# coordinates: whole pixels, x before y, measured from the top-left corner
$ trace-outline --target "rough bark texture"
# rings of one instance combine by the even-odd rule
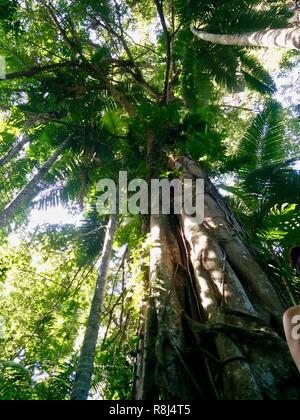
[[[11,220],[15,215],[20,208],[25,204],[33,197],[37,194],[40,182],[49,171],[53,165],[57,160],[69,144],[70,139],[69,138],[63,142],[33,178],[6,208],[1,212],[0,217],[0,229],[6,227]]]
[[[277,29],[271,29],[257,32],[240,34],[216,34],[200,31],[192,27],[192,31],[195,36],[202,40],[217,44],[250,47],[250,46],[265,47],[276,47],[288,49],[300,49],[300,27],[291,27],[293,28]]]
[[[87,400],[88,398],[91,382],[94,366],[94,360],[96,347],[99,333],[102,310],[105,295],[110,258],[112,250],[114,236],[117,226],[117,215],[112,215],[108,224],[99,269],[94,295],[88,320],[80,357],[79,364],[72,392],[71,399],[74,400]]]
[[[201,178],[205,180],[205,218],[200,226],[189,216],[152,216],[151,225],[152,248],[150,267],[151,310],[146,316],[146,325],[156,309],[155,327],[151,333],[151,340],[144,333],[144,344],[141,348],[144,360],[141,389],[147,389],[147,384],[155,384],[155,392],[137,394],[136,399],[156,399],[158,394],[160,399],[217,400],[300,400],[300,378],[291,358],[286,341],[283,337],[282,318],[284,308],[273,286],[244,240],[243,230],[217,190],[196,163],[186,157],[181,157],[175,165],[177,170],[181,168],[184,178]],[[151,353],[151,360],[147,359],[147,351]],[[151,369],[144,368],[149,361]]]
[[[31,140],[28,136],[24,135],[21,139],[17,140],[6,154],[6,155],[1,158],[0,159],[0,170],[16,156],[22,149],[25,145],[26,144],[30,142]]]

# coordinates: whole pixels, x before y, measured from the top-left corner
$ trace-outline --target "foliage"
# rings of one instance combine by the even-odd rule
[[[194,38],[190,30],[190,24],[212,32],[233,33],[286,26],[290,13],[283,2],[262,0],[159,1],[147,2],[143,0],[110,1],[84,0],[72,1],[0,0],[0,54],[6,57],[8,77],[0,82],[0,157],[4,156],[22,136],[28,136],[28,144],[0,170],[0,210],[4,209],[28,183],[63,141],[70,137],[70,145],[38,185],[38,196],[18,208],[9,225],[1,232],[0,269],[0,393],[0,400],[62,400],[69,399],[78,363],[79,352],[92,298],[107,218],[96,213],[97,183],[102,178],[118,179],[119,170],[127,170],[129,179],[149,177],[149,131],[153,135],[159,175],[169,174],[163,164],[170,156],[187,154],[200,163],[226,193],[228,201],[243,224],[249,242],[260,257],[269,275],[292,303],[300,298],[300,287],[288,265],[288,249],[299,241],[300,176],[295,163],[299,158],[299,110],[295,106],[292,114],[273,99],[277,84],[251,49],[207,44]],[[148,297],[145,276],[149,269],[149,241],[146,237],[147,219],[136,216],[122,216],[119,221],[95,360],[91,398],[132,399],[134,387],[134,365],[138,356],[138,343],[142,322],[140,314]],[[32,227],[29,222],[32,209],[46,212],[53,207],[58,209],[64,206],[70,210],[70,223]],[[81,223],[72,223],[72,214],[81,215]]]

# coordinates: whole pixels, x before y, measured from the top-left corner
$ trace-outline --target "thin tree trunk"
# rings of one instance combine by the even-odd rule
[[[53,165],[57,160],[69,144],[70,138],[68,138],[61,144],[55,152],[42,167],[29,183],[23,189],[2,212],[0,215],[0,229],[6,227],[7,225],[15,215],[20,208],[25,204],[33,197],[37,194],[40,182],[49,171]]]
[[[140,392],[137,397],[141,399],[150,397],[153,389],[161,399],[214,400],[295,400],[300,399],[300,378],[292,361],[283,333],[282,319],[284,308],[271,283],[243,239],[243,230],[217,190],[198,165],[187,157],[179,158],[176,167],[187,179],[201,178],[205,180],[205,215],[203,223],[199,225],[193,218],[184,214],[180,216],[152,216],[151,229],[153,247],[150,259],[150,283],[152,302],[149,317],[156,311],[156,323],[149,340],[146,333],[143,349],[144,364],[141,388],[151,392],[147,393]],[[155,342],[155,353],[153,354],[153,342]]]
[[[0,170],[14,158],[22,149],[25,145],[26,144],[31,142],[31,138],[25,135],[20,139],[19,139],[15,142],[7,153],[1,158],[0,159]]]
[[[288,49],[300,49],[300,27],[291,27],[293,28],[277,29],[270,29],[251,33],[237,34],[215,34],[202,31],[192,28],[192,31],[195,36],[202,40],[217,44],[249,47],[253,46],[260,47],[276,47]]]
[[[72,392],[71,400],[87,400],[89,393],[94,366],[94,360],[99,331],[104,299],[105,295],[110,258],[112,250],[114,236],[117,226],[117,215],[112,215],[108,224],[103,249],[95,291],[87,324],[85,335],[81,351],[80,359],[75,381]]]
[[[156,358],[155,349],[157,333],[157,312],[154,299],[152,298],[145,308],[145,323],[144,325],[142,345],[141,351],[143,355],[142,359],[140,362],[139,376],[140,388],[138,386],[136,395],[137,399],[146,400],[158,400],[159,392],[158,384],[156,380],[156,375],[152,374],[155,372],[157,359]]]

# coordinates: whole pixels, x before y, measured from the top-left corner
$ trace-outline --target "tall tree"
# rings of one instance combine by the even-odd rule
[[[30,138],[28,136],[24,135],[14,143],[10,149],[6,154],[6,155],[0,158],[0,170],[14,158],[22,149],[26,144],[30,142]]]
[[[297,3],[287,4],[282,3],[281,8],[289,7],[291,16],[286,27],[274,28],[272,22],[270,21],[267,28],[263,28],[263,30],[245,32],[243,26],[240,29],[240,33],[234,33],[234,29],[232,27],[228,27],[229,33],[221,33],[224,31],[218,29],[218,33],[212,33],[211,31],[199,30],[194,27],[191,29],[193,34],[198,38],[202,40],[217,44],[248,47],[278,47],[288,49],[294,49],[298,50],[300,45],[300,33],[298,25],[299,21],[298,17],[299,15]],[[261,10],[268,14],[268,7],[272,14],[272,6],[261,3]],[[249,13],[253,13],[253,9],[257,6],[257,2],[253,2],[249,6]],[[208,29],[212,29],[214,26],[208,26]],[[242,18],[242,26],[244,24],[243,19]]]
[[[38,172],[32,179],[4,210],[0,213],[0,228],[6,227],[7,225],[24,204],[25,205],[38,193],[39,184],[50,169],[61,155],[66,148],[70,142],[70,137],[62,143],[44,165],[40,168]]]
[[[100,262],[98,275],[93,299],[82,346],[78,369],[76,375],[71,398],[73,400],[87,400],[89,394],[93,372],[96,347],[99,334],[101,317],[102,313],[104,300],[106,292],[106,288],[110,259],[112,251],[114,237],[117,227],[117,215],[112,215],[108,223]]]
[[[113,177],[116,170],[125,169],[134,177],[159,178],[163,176],[193,179],[202,178],[205,182],[205,219],[200,225],[186,215],[154,215],[143,223],[143,234],[150,234],[150,276],[143,272],[144,300],[148,306],[143,321],[136,372],[136,399],[300,399],[299,378],[293,364],[283,335],[282,320],[284,305],[262,266],[258,264],[241,226],[209,178],[208,173],[225,156],[220,120],[215,122],[221,111],[212,98],[217,96],[215,86],[237,90],[244,81],[260,92],[270,94],[274,91],[274,82],[247,49],[226,46],[218,49],[194,41],[189,25],[197,23],[208,33],[225,28],[230,33],[260,31],[270,27],[275,30],[286,27],[288,12],[282,2],[262,0],[193,2],[160,0],[152,2],[96,2],[83,0],[71,4],[66,1],[52,3],[31,1],[26,9],[19,5],[20,22],[26,30],[25,41],[33,46],[39,39],[39,48],[31,48],[31,55],[23,45],[17,45],[18,61],[10,55],[7,80],[1,81],[7,102],[16,100],[10,89],[16,83],[21,91],[19,102],[25,97],[31,111],[61,113],[66,120],[82,127],[83,139],[74,145],[77,152],[89,151],[85,160],[82,195],[87,189],[91,163],[98,162],[104,174],[107,164],[109,177]],[[74,400],[87,398],[93,367],[93,357],[98,334],[103,288],[99,287],[96,291],[73,395]],[[115,142],[98,143],[108,126],[115,128]],[[137,42],[136,25],[147,31],[144,41]],[[110,162],[102,161],[103,146],[110,151]],[[161,31],[153,41],[152,25],[161,25]],[[43,37],[37,20],[43,22]],[[26,70],[21,60],[26,54]]]
[[[192,33],[198,38],[202,40],[217,44],[248,47],[278,47],[288,49],[294,49],[299,50],[300,46],[300,30],[297,26],[292,28],[278,29],[267,29],[269,30],[240,34],[217,34],[209,33],[192,28]]]

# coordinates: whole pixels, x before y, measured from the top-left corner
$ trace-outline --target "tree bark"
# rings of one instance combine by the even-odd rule
[[[41,73],[54,71],[68,66],[73,67],[79,66],[78,62],[66,62],[64,63],[55,63],[39,67],[34,67],[28,70],[17,72],[10,73],[6,74],[4,79],[1,80],[3,81],[8,80],[12,80],[24,78],[30,78],[38,75]]]
[[[144,306],[144,323],[139,345],[139,353],[137,356],[137,373],[135,391],[136,389],[135,396],[137,400],[153,401],[158,399],[159,395],[159,389],[155,373],[157,360],[155,352],[155,347],[157,335],[157,313],[155,301],[152,297],[147,305]]]
[[[94,366],[94,360],[99,331],[104,299],[105,295],[110,258],[112,250],[114,236],[117,226],[117,215],[112,215],[108,224],[100,264],[94,295],[88,320],[80,357],[79,364],[71,396],[71,400],[87,400],[89,393]]]
[[[202,40],[217,44],[237,46],[253,47],[276,47],[288,49],[300,49],[300,27],[291,27],[293,28],[277,29],[270,29],[251,33],[237,34],[217,34],[209,33],[192,28],[192,31],[195,36]]]
[[[37,194],[40,182],[49,171],[53,165],[57,160],[69,144],[70,138],[68,138],[61,144],[55,152],[42,167],[38,172],[33,178],[24,188],[0,214],[0,229],[2,229],[7,226],[7,225],[15,215],[20,208],[25,204],[33,197]]]
[[[183,178],[201,178],[205,180],[205,216],[202,224],[197,224],[193,218],[184,214],[178,217],[171,215],[152,216],[151,227],[150,284],[152,301],[150,314],[156,309],[156,323],[150,340],[151,350],[144,344],[144,367],[147,362],[146,350],[151,351],[150,369],[144,368],[143,381],[144,389],[155,382],[159,399],[214,400],[300,400],[300,379],[292,360],[284,337],[282,319],[284,308],[273,286],[244,240],[243,230],[217,190],[198,165],[186,156],[177,160],[174,168],[183,172]],[[137,398],[144,399],[146,395],[140,392]],[[153,355],[153,342],[155,342],[155,359]],[[144,339],[147,344],[146,333]]]
[[[22,149],[27,143],[31,142],[31,138],[25,135],[20,139],[19,139],[14,143],[10,149],[6,154],[6,155],[1,158],[0,159],[0,170],[14,158]]]

